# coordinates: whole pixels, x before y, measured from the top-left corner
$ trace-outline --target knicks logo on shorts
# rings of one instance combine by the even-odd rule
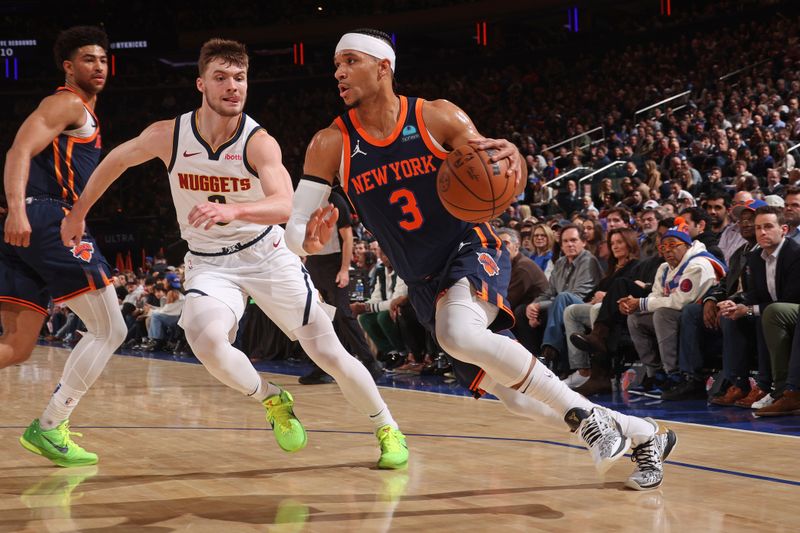
[[[78,258],[88,263],[90,262],[93,256],[94,250],[93,243],[85,241],[81,241],[81,243],[73,247],[71,250],[73,257]]]
[[[484,252],[477,253],[478,259],[486,273],[490,276],[497,276],[500,272],[500,268],[492,257],[488,254]]]

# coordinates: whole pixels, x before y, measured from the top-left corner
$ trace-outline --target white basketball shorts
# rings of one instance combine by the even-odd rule
[[[189,252],[185,257],[185,286],[188,298],[205,295],[212,297],[226,304],[233,312],[238,323],[242,316],[249,296],[286,335],[294,341],[293,331],[315,320],[319,311],[329,314],[321,305],[317,291],[300,259],[286,247],[284,240],[284,230],[275,224],[266,236],[251,246],[230,254],[217,256],[200,256]]]

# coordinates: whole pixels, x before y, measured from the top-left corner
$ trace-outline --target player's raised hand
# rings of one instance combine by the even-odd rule
[[[303,249],[310,254],[314,254],[322,250],[329,240],[336,226],[339,214],[338,210],[332,203],[317,209],[311,215],[306,227],[305,238],[303,244]]]
[[[15,246],[28,247],[30,243],[31,228],[25,209],[18,210],[10,210],[7,215],[4,227],[4,239],[6,243]]]
[[[85,231],[85,219],[70,212],[62,219],[60,232],[63,246],[72,247],[78,245],[81,241]]]
[[[216,224],[226,224],[236,219],[236,206],[227,204],[211,202],[204,202],[193,207],[188,216],[188,223],[197,228],[202,225],[204,230],[208,230]]]

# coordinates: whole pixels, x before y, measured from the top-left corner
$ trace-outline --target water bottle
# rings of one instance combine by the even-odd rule
[[[358,302],[362,302],[365,300],[364,295],[364,285],[362,279],[358,278],[355,285],[355,300]]]

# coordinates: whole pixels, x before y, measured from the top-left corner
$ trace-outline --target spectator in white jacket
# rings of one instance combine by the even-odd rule
[[[643,298],[628,297],[618,300],[620,311],[628,316],[628,327],[638,355],[645,366],[648,377],[653,378],[661,368],[669,375],[678,371],[679,330],[681,311],[686,305],[699,301],[714,284],[726,274],[726,265],[707,251],[700,241],[693,242],[682,216],[675,219],[675,225],[663,235],[659,248],[666,262],[661,265],[657,271],[650,295]]]

